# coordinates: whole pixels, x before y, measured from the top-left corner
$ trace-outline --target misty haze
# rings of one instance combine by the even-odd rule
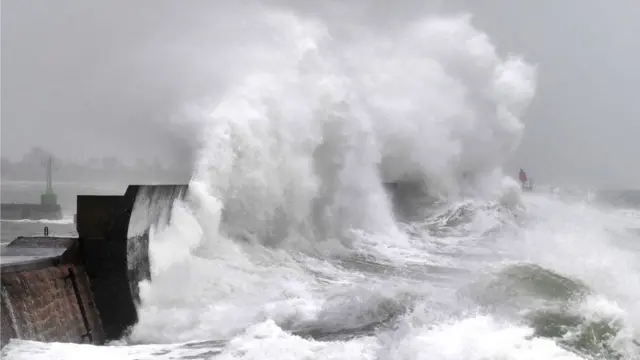
[[[253,43],[255,33],[247,16],[247,23],[234,23],[232,17],[250,11],[244,6],[212,1],[195,1],[185,4],[172,1],[140,2],[134,5],[118,1],[79,2],[9,1],[2,3],[2,157],[18,162],[32,147],[40,147],[62,159],[82,163],[92,158],[115,157],[124,162],[142,158],[152,163],[156,158],[168,166],[192,164],[198,130],[192,126],[190,108],[205,101],[214,104],[228,86],[233,70],[250,64],[251,59],[232,58]],[[531,2],[515,3],[505,0],[478,3],[470,1],[438,2],[402,1],[387,6],[385,2],[361,1],[351,9],[341,2],[270,1],[272,5],[321,19],[328,26],[334,39],[347,41],[357,31],[386,32],[425,14],[452,13],[460,9],[471,11],[473,24],[487,32],[501,53],[518,53],[537,68],[539,77],[536,95],[522,119],[526,127],[521,144],[508,163],[513,177],[518,168],[524,167],[541,182],[615,188],[639,188],[640,174],[637,160],[640,154],[636,139],[640,131],[640,104],[635,99],[640,80],[637,65],[640,61],[640,24],[637,20],[638,3],[632,0],[616,1],[615,5],[598,1]]]

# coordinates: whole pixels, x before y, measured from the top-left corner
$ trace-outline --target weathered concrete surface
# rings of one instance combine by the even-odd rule
[[[105,334],[106,340],[113,340],[121,338],[129,326],[133,325],[137,320],[137,315],[127,276],[126,251],[126,232],[124,236],[116,228],[128,225],[128,219],[130,212],[128,203],[133,204],[133,200],[129,201],[123,196],[78,196],[76,225],[81,245],[83,258]]]
[[[15,272],[30,268],[40,268],[56,264],[62,261],[70,262],[74,260],[73,257],[77,255],[77,245],[76,239],[72,238],[41,236],[43,237],[19,237],[6,246],[2,252],[2,272]]]
[[[2,291],[1,295],[2,309],[2,328],[1,345],[3,346],[12,338],[33,340],[99,344],[103,342],[102,327],[93,300],[85,270],[80,261],[79,244],[77,239],[47,237],[17,238],[2,251]]]

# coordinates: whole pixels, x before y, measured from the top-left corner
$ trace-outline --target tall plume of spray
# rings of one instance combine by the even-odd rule
[[[261,67],[250,72],[226,96],[205,121],[203,145],[193,182],[206,184],[210,193],[222,202],[230,228],[240,227],[263,238],[284,238],[291,229],[306,236],[314,227],[342,231],[347,227],[377,231],[372,226],[386,227],[393,224],[380,184],[382,179],[389,181],[408,179],[424,180],[429,188],[452,195],[459,194],[462,175],[475,177],[500,176],[498,168],[504,158],[517,144],[523,127],[516,116],[534,89],[528,81],[532,71],[517,59],[500,60],[487,40],[470,27],[466,18],[422,21],[386,39],[364,39],[348,44],[332,43],[326,29],[320,24],[302,20],[290,13],[274,13],[264,19],[273,32],[283,35],[276,45],[278,50],[264,60]],[[310,223],[308,219],[319,219],[326,224]]]
[[[395,220],[393,209],[382,182],[398,181],[423,182],[432,193],[451,198],[473,194],[494,201],[511,194],[513,187],[500,171],[501,163],[517,145],[524,128],[518,117],[533,95],[535,70],[517,58],[501,59],[485,36],[474,29],[465,16],[426,18],[377,36],[356,30],[345,36],[332,36],[332,28],[324,22],[281,9],[259,7],[236,22],[243,41],[219,56],[231,61],[225,69],[229,87],[219,101],[191,108],[189,117],[200,130],[199,149],[186,203],[175,202],[171,225],[151,230],[149,252],[153,283],[140,283],[140,319],[131,336],[140,341],[182,341],[227,336],[265,316],[282,320],[300,317],[299,308],[280,296],[306,297],[315,305],[316,298],[303,273],[264,262],[264,257],[278,256],[278,263],[287,262],[289,252],[264,252],[255,243],[286,250],[311,252],[322,257],[348,254],[344,246],[358,249],[362,241],[401,247],[409,243]],[[249,36],[243,27],[251,27]]]
[[[353,229],[376,232],[392,229],[395,223],[381,182],[408,181],[423,182],[433,195],[454,197],[466,194],[500,196],[512,185],[504,181],[500,166],[518,144],[523,130],[519,117],[533,95],[535,70],[517,57],[500,58],[486,36],[473,28],[467,15],[422,19],[384,36],[356,36],[345,43],[333,40],[328,29],[321,22],[302,18],[289,11],[269,10],[260,20],[260,24],[273,39],[252,47],[252,54],[261,60],[234,83],[217,106],[201,113],[202,143],[191,185],[217,200],[227,229],[247,232],[265,241],[295,237],[340,236]]]

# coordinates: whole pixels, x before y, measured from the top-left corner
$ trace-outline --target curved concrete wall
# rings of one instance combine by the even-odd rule
[[[150,227],[169,218],[173,201],[186,193],[187,185],[130,185],[123,197],[85,196],[78,196],[78,204],[77,227],[82,247],[83,256],[107,340],[118,339],[125,335],[129,327],[137,321],[136,305],[138,301],[138,282],[149,278],[148,231]]]

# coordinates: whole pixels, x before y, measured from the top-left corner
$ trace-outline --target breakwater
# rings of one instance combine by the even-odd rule
[[[151,227],[170,219],[171,203],[177,198],[185,196],[187,185],[130,185],[123,196],[78,195],[76,220],[77,238],[41,236],[37,237],[19,237],[2,250],[1,277],[2,282],[1,295],[2,329],[1,346],[6,345],[12,338],[45,341],[102,344],[106,341],[120,339],[137,320],[138,284],[140,280],[149,278],[148,235]]]

